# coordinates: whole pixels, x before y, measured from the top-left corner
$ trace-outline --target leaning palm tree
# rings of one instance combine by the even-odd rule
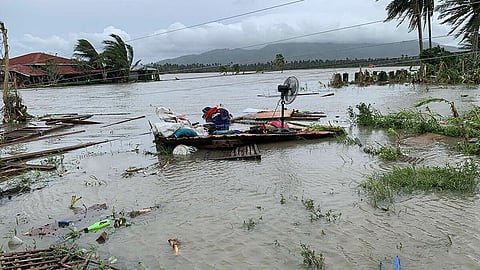
[[[114,73],[118,74],[122,81],[128,81],[130,70],[133,60],[133,47],[123,41],[121,37],[115,34],[109,35],[115,40],[106,40],[102,42],[105,46],[103,54],[106,66],[110,69],[114,70]]]
[[[417,29],[418,33],[419,49],[420,53],[423,49],[423,43],[422,22],[422,18],[421,13],[423,9],[423,0],[394,0],[388,4],[386,8],[387,12],[387,18],[385,19],[385,23],[394,19],[399,19],[400,21],[397,26],[403,23],[405,19],[409,19],[409,31],[414,31],[412,30]]]
[[[100,69],[104,67],[103,59],[101,54],[98,53],[94,47],[88,40],[84,39],[79,39],[74,49],[74,52],[73,56],[80,60],[85,61],[91,66],[95,68]]]
[[[478,39],[479,39],[480,21],[480,6],[478,1],[445,0],[443,0],[440,5],[437,6],[437,10],[440,12],[439,19],[442,20],[440,24],[448,24],[452,26],[452,28],[448,34],[454,33],[455,39],[463,35],[461,42],[467,42],[471,43],[472,51],[476,57],[479,46]]]

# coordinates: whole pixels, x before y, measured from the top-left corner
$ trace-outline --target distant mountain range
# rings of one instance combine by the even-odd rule
[[[413,56],[418,55],[418,42],[414,41],[407,42],[384,44],[360,43],[356,44],[330,43],[284,43],[268,45],[259,49],[219,49],[208,51],[204,53],[192,55],[187,55],[175,58],[159,61],[158,64],[193,64],[197,63],[202,64],[242,64],[265,63],[275,60],[276,54],[283,54],[285,61],[317,60],[315,59],[328,60],[360,59],[377,58],[398,58],[404,56]],[[449,51],[459,51],[457,47],[439,45]],[[432,44],[436,46],[440,44]]]

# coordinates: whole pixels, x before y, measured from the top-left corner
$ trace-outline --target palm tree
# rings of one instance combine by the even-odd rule
[[[128,81],[130,70],[133,60],[133,47],[123,41],[121,37],[115,34],[109,35],[115,40],[106,40],[102,42],[105,46],[103,54],[104,59],[106,66],[110,69],[114,70],[114,73],[118,73],[125,81]]]
[[[408,17],[409,21],[409,31],[414,31],[412,30],[417,29],[418,33],[419,47],[420,53],[423,49],[422,22],[421,12],[423,9],[423,0],[394,0],[388,4],[386,8],[387,12],[387,18],[385,19],[385,23],[394,19],[399,19],[400,21],[397,26],[401,25]]]
[[[85,61],[91,66],[98,69],[102,69],[104,67],[104,63],[102,55],[97,52],[94,47],[88,40],[84,39],[78,39],[77,44],[74,49],[74,54],[72,55],[80,60]]]
[[[471,47],[474,54],[476,56],[478,49],[479,42],[478,42],[480,26],[480,4],[476,1],[443,0],[441,4],[436,9],[440,12],[439,19],[442,20],[440,24],[450,24],[452,28],[449,33],[450,34],[454,33],[455,39],[463,35],[461,42],[466,42],[471,43]]]
[[[424,19],[428,28],[428,34],[429,44],[429,48],[432,48],[432,27],[431,23],[435,7],[434,0],[422,0],[424,1],[423,6],[423,11],[422,11]]]
[[[281,71],[283,73],[285,63],[284,58],[282,54],[276,54],[275,59],[275,64]]]

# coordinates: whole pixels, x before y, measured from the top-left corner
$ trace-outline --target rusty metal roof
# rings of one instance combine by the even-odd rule
[[[49,60],[53,60],[58,64],[64,63],[65,64],[75,64],[75,61],[66,58],[48,54],[42,53],[30,53],[24,55],[12,58],[9,59],[10,65],[14,65],[19,64],[23,65],[40,64],[44,64]]]

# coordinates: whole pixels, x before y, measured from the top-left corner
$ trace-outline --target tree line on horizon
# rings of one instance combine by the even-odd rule
[[[157,63],[149,64],[148,66],[155,68],[161,73],[186,73],[217,72],[223,74],[239,74],[245,72],[265,72],[289,70],[302,69],[331,68],[357,67],[362,66],[366,67],[373,66],[410,66],[419,64],[419,58],[415,56],[410,57],[406,56],[399,58],[386,58],[348,59],[350,58],[333,60],[312,59],[288,61],[277,61],[277,58],[271,61],[264,63],[254,63],[240,64],[236,63],[222,64],[218,63],[206,64],[201,63],[183,64],[172,64],[168,63],[162,64]]]

